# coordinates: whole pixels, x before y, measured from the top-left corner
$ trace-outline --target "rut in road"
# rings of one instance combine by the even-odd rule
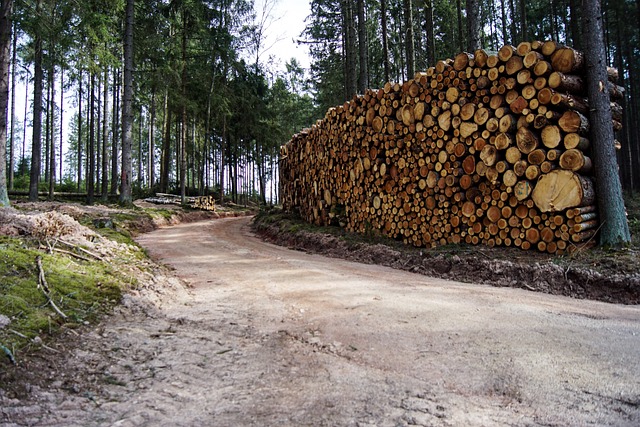
[[[451,282],[395,270],[306,254],[264,243],[251,235],[249,218],[234,218],[162,228],[137,239],[154,259],[169,266],[181,282],[156,276],[157,285],[143,295],[152,301],[145,305],[141,296],[128,297],[125,305],[88,337],[69,360],[92,371],[98,385],[89,400],[80,389],[74,392],[59,388],[56,395],[42,391],[44,403],[22,408],[24,419],[36,418],[41,408],[54,408],[43,425],[71,425],[68,420],[80,420],[77,425],[283,426],[514,425],[639,425],[640,417],[640,308],[577,300],[524,291]]]

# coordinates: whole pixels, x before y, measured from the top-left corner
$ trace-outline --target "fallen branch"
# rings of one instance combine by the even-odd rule
[[[39,271],[38,280],[38,288],[42,288],[43,292],[47,298],[49,303],[58,314],[64,319],[68,317],[65,313],[60,310],[54,302],[50,295],[50,290],[48,285],[46,279],[42,265],[42,258],[38,255],[36,258],[36,263]]]
[[[76,249],[88,255],[101,261],[104,261],[103,257],[79,246],[65,241],[63,240],[58,240],[62,243],[74,249]]]
[[[73,252],[53,247],[54,248],[41,246],[40,245],[39,249],[45,249],[49,251],[50,253],[52,252],[56,252],[71,256],[78,259],[85,261],[90,261],[89,259]]]

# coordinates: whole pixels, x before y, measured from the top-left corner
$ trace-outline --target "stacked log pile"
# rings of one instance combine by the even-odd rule
[[[215,211],[215,203],[216,201],[214,196],[208,195],[210,196],[203,196],[195,197],[191,203],[191,208],[198,209],[211,211]]]
[[[474,244],[513,246],[561,254],[593,240],[599,226],[591,173],[593,166],[589,153],[589,113],[583,74],[584,62],[581,52],[550,42],[521,43],[518,47],[504,46],[494,55],[478,49],[474,54],[463,53],[437,64],[403,84],[388,83],[380,90],[371,90],[329,111],[313,127],[295,135],[281,150],[280,175],[284,208],[298,211],[305,220],[322,225],[339,223],[351,231],[366,232],[374,230],[417,246],[432,246],[463,242]],[[609,88],[613,98],[621,96],[621,88],[615,85],[616,70],[611,70]],[[613,100],[614,128],[620,128],[620,107]]]

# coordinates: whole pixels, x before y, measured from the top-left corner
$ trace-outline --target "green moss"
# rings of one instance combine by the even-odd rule
[[[36,336],[45,337],[56,332],[63,325],[70,327],[87,321],[91,322],[97,319],[99,315],[107,311],[120,300],[124,281],[120,274],[107,264],[97,260],[86,262],[55,253],[50,255],[29,247],[22,240],[0,237],[0,286],[0,313],[12,320],[9,326],[0,330],[0,342],[15,352],[27,344],[28,340]],[[42,264],[51,293],[51,298],[60,309],[68,318],[64,319],[54,311],[43,291],[38,286],[38,272],[35,261],[37,255],[42,256]]]

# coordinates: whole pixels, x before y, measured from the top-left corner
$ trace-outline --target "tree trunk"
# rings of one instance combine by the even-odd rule
[[[381,21],[382,41],[383,54],[384,76],[384,81],[386,82],[390,81],[390,64],[388,44],[388,37],[387,30],[388,32],[387,19],[387,13],[386,0],[380,0]]]
[[[161,163],[160,186],[160,192],[167,193],[169,180],[171,160],[171,124],[172,120],[168,97],[168,91],[165,92],[164,106],[163,129],[163,137],[162,146]]]
[[[464,41],[463,30],[462,9],[461,0],[456,0],[457,12],[457,43],[459,51],[462,52],[464,51]]]
[[[506,0],[501,0],[500,9],[501,7],[501,18],[502,36],[502,40],[503,38],[502,44],[505,45],[510,43],[509,38],[509,31],[507,23],[506,14],[506,6],[505,4]]]
[[[182,204],[186,203],[186,170],[187,164],[186,153],[187,131],[187,117],[186,98],[187,76],[186,51],[187,45],[187,29],[185,11],[183,7],[183,10],[182,53],[182,101],[182,114],[180,146],[180,192]]]
[[[357,92],[357,70],[356,65],[357,61],[356,36],[356,32],[354,27],[353,0],[342,0],[343,35],[343,46],[345,70],[345,99],[349,101]]]
[[[623,121],[626,124],[623,130],[623,148],[620,152],[620,163],[622,175],[622,183],[623,189],[629,190],[632,194],[634,190],[634,172],[632,167],[631,130],[630,109],[626,93],[621,102],[624,114]],[[617,44],[615,65],[620,72],[620,79],[618,82],[623,88],[626,85],[625,64],[623,57],[623,39],[622,32],[624,24],[624,13],[619,3],[615,9],[616,23],[616,42]]]
[[[514,1],[516,0],[509,0],[509,8],[511,20],[510,25],[510,30],[511,40],[514,44],[517,39],[518,39],[517,29],[516,13],[517,13],[515,4]]]
[[[87,194],[86,203],[91,206],[94,202],[95,192],[96,164],[96,151],[95,128],[95,105],[96,101],[95,96],[95,91],[96,81],[95,74],[92,70],[90,73],[89,102],[89,127],[88,150],[87,157],[88,155],[87,184]]]
[[[426,51],[427,67],[434,66],[436,61],[435,42],[434,28],[433,11],[433,0],[425,0],[425,22],[426,41]]]
[[[10,138],[11,140],[9,158],[9,182],[8,187],[11,191],[14,189],[15,159],[15,126],[16,116],[15,112],[16,90],[17,60],[17,41],[18,37],[17,30],[17,21],[14,21],[13,26],[13,33],[12,37],[13,42],[12,47],[12,62],[11,85],[11,111]]]
[[[111,180],[110,191],[111,195],[117,195],[118,189],[118,139],[119,141],[117,129],[120,122],[119,112],[120,98],[120,73],[119,69],[115,69],[113,77],[112,102],[112,139],[111,162]]]
[[[42,122],[42,102],[43,80],[42,55],[42,36],[39,30],[35,33],[34,44],[34,89],[32,139],[32,152],[29,191],[29,201],[34,202],[38,200],[38,189],[41,171],[41,152],[42,146],[41,142]],[[42,14],[42,0],[38,0],[36,4],[36,16]]]
[[[127,0],[126,5],[125,30],[124,43],[124,82],[122,130],[122,166],[120,203],[126,205],[132,205],[132,185],[131,181],[132,169],[132,159],[131,155],[133,124],[132,97],[133,93],[133,36],[134,14],[134,0]]]
[[[600,238],[601,245],[608,247],[618,247],[630,243],[630,236],[616,159],[609,92],[607,82],[606,56],[603,35],[603,27],[600,0],[583,0],[583,33],[585,37],[587,82],[590,107],[591,137],[593,154],[596,165],[596,180],[598,201],[602,223]]]
[[[152,89],[152,94],[150,110],[149,135],[149,147],[148,154],[149,158],[148,163],[148,174],[149,178],[148,187],[153,188],[155,184],[155,133],[156,111],[156,89],[155,84]]]
[[[102,126],[102,147],[101,188],[101,199],[103,202],[107,202],[109,189],[109,175],[108,170],[109,166],[109,162],[107,146],[108,136],[108,128],[107,124],[108,120],[108,106],[109,84],[109,75],[107,70],[104,71],[104,77],[103,97],[102,117],[103,115]]]
[[[480,44],[480,28],[479,5],[478,0],[466,0],[467,26],[468,35],[467,36],[467,48],[468,52],[474,52],[481,47]]]
[[[82,172],[82,165],[83,161],[82,156],[83,151],[82,148],[83,147],[82,140],[82,125],[83,113],[82,109],[83,89],[83,81],[82,70],[79,71],[78,92],[78,113],[77,115],[78,119],[77,154],[77,191],[80,192],[81,190]]]
[[[143,167],[144,160],[142,143],[143,141],[144,116],[143,111],[143,107],[144,106],[140,105],[139,115],[138,138],[138,148],[137,177],[138,186],[141,190],[144,186],[144,182]]]
[[[58,177],[61,184],[63,180],[63,165],[64,161],[62,153],[63,152],[64,122],[64,70],[61,66],[60,75],[60,100],[59,135],[59,173]]]
[[[102,153],[102,135],[101,131],[102,113],[102,94],[101,90],[102,84],[102,74],[96,74],[95,91],[95,118],[94,127],[95,135],[94,140],[96,145],[94,151],[96,157],[94,177],[95,182],[94,189],[94,196],[96,190],[99,192],[101,188]]]
[[[525,41],[528,40],[528,27],[526,9],[526,0],[520,0],[519,10],[520,14],[520,25],[521,37],[521,41]]]
[[[220,185],[220,204],[223,205],[224,203],[224,197],[225,193],[224,189],[225,177],[225,153],[227,146],[228,133],[226,116],[223,112],[223,122],[221,139],[220,160],[220,179],[219,177]]]
[[[368,45],[366,23],[365,5],[363,0],[357,0],[358,16],[358,36],[359,58],[360,67],[359,72],[358,87],[360,95],[361,93],[362,95],[369,86],[368,55]]]
[[[571,37],[572,45],[575,49],[582,50],[582,34],[580,24],[580,17],[581,13],[579,4],[579,0],[569,0],[569,7],[570,23]]]
[[[10,205],[8,197],[6,175],[6,165],[7,119],[7,115],[9,91],[9,84],[8,77],[10,61],[11,27],[12,0],[2,1],[0,12],[0,207],[7,207]]]
[[[413,78],[415,74],[415,44],[413,18],[413,4],[412,0],[403,0],[404,8],[405,38],[406,66],[406,70],[407,74],[406,79],[408,80]]]
[[[55,180],[56,179],[55,175],[57,163],[56,161],[55,138],[55,68],[52,61],[48,75],[49,97],[48,105],[49,105],[47,130],[48,136],[49,162],[48,166],[49,170],[48,178],[49,178],[48,196],[51,201],[53,199]],[[53,49],[52,45],[50,48]]]

